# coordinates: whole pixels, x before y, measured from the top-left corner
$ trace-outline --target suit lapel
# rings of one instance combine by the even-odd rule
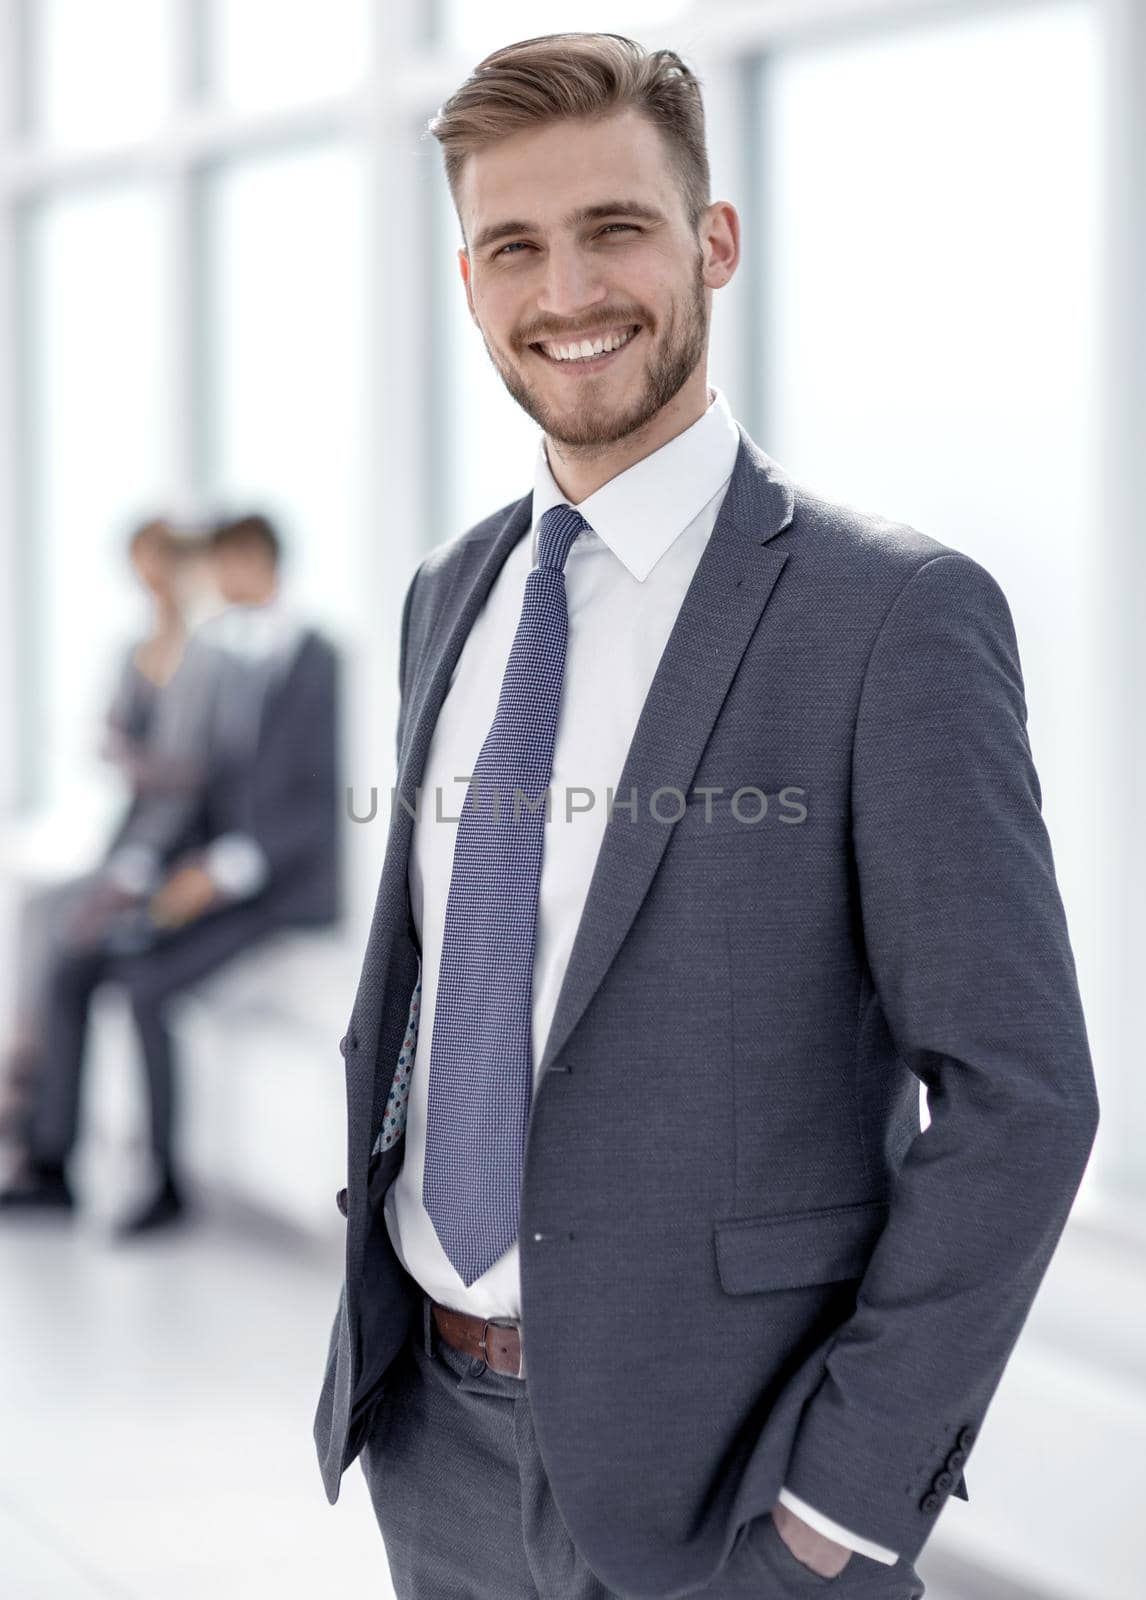
[[[380,1073],[378,1050],[385,1041],[383,1007],[386,1000],[398,941],[404,936],[409,920],[408,870],[417,791],[422,782],[431,737],[464,642],[507,556],[531,523],[532,492],[514,505],[493,538],[471,540],[459,553],[459,571],[452,590],[463,597],[453,614],[447,599],[443,633],[429,646],[429,663],[416,675],[398,759],[397,800],[393,807],[379,890],[354,1010],[360,1021],[358,1047],[347,1051],[347,1090],[351,1136],[350,1185],[364,1181],[365,1168],[385,1106],[398,1049],[385,1052]],[[404,1026],[413,978],[392,1001],[398,1030]]]
[[[629,812],[618,808],[607,824],[543,1054],[541,1070],[546,1070],[565,1044],[616,955],[648,889],[672,829],[649,815],[649,797],[657,788],[668,787],[686,794],[731,682],[787,558],[787,551],[768,549],[768,541],[792,522],[795,492],[785,473],[740,429],[741,445],[725,500],[667,642],[640,715],[616,791],[617,802],[637,791],[638,819],[633,823]]]

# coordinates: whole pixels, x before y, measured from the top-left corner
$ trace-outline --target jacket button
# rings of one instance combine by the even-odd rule
[[[336,1197],[336,1203],[340,1212],[344,1217],[348,1216],[347,1195],[347,1189],[343,1188],[338,1191]]]
[[[969,1450],[977,1437],[977,1430],[973,1427],[967,1426],[961,1429],[956,1441],[958,1448],[965,1452]]]
[[[965,1463],[966,1459],[966,1452],[957,1448],[950,1452],[946,1459],[946,1467],[952,1471],[957,1471],[961,1469]]]
[[[345,1035],[340,1039],[338,1047],[341,1054],[345,1057],[347,1050],[348,1037]]]
[[[920,1509],[927,1513],[934,1513],[939,1507],[941,1503],[940,1496],[930,1491],[920,1502]]]
[[[950,1489],[955,1481],[953,1474],[949,1471],[944,1470],[937,1474],[933,1481],[932,1488],[938,1492],[943,1493]]]

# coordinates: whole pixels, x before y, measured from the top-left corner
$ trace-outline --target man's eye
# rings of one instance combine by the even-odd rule
[[[516,253],[518,248],[529,248],[528,241],[512,241],[495,251],[495,258],[502,256],[508,252]],[[621,223],[606,224],[600,231],[607,234],[611,229],[639,232],[640,230],[637,225]]]

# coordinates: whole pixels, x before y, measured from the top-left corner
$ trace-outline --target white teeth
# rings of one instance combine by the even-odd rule
[[[631,339],[635,330],[611,334],[593,341],[584,340],[580,342],[566,345],[547,344],[543,343],[541,347],[552,360],[576,360],[592,358],[621,347]]]

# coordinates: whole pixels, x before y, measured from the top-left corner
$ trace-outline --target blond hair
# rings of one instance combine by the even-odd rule
[[[489,54],[443,105],[427,127],[442,148],[448,188],[459,216],[458,189],[465,161],[474,152],[519,131],[567,119],[598,119],[631,108],[641,113],[661,131],[684,197],[690,226],[694,231],[709,200],[710,179],[700,81],[675,52],[665,49],[650,51],[631,39],[611,33],[571,32],[542,36],[512,43]]]

